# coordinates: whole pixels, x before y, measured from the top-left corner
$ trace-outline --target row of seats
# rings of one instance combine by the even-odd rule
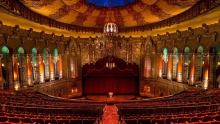
[[[31,124],[35,123],[40,124],[98,124],[97,120],[95,119],[54,119],[38,118],[30,118],[16,117],[12,117],[0,116],[0,123],[3,122],[18,123],[26,123]]]

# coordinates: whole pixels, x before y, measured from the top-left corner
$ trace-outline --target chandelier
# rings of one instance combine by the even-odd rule
[[[115,36],[118,32],[118,28],[116,24],[114,23],[106,23],[104,26],[104,30],[103,31],[106,36],[111,36],[109,37]]]

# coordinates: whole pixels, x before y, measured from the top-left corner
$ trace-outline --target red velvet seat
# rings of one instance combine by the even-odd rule
[[[211,122],[195,122],[195,124],[211,124]]]
[[[82,121],[82,120],[71,119],[70,122],[70,124],[83,124]]]
[[[5,116],[0,116],[0,122],[4,122],[8,121],[8,118]]]
[[[145,118],[147,119],[140,119],[138,120],[138,124],[150,124],[151,123],[151,119],[149,118],[150,119]]]
[[[125,124],[137,124],[137,120],[135,119],[128,119],[124,120]]]
[[[190,122],[191,121],[191,117],[181,117],[178,119],[178,123],[183,123]]]
[[[69,124],[71,122],[67,119],[57,119],[57,123],[60,124]]]
[[[165,119],[152,119],[151,122],[153,124],[164,124],[165,123]]]
[[[24,123],[33,123],[31,119],[29,118],[20,118],[20,121]]]
[[[83,120],[83,124],[94,124],[95,122],[95,120]]]
[[[20,121],[21,120],[17,117],[8,117],[8,122],[19,123]]]
[[[214,121],[215,120],[215,116],[206,116],[203,118],[203,122]]]
[[[41,118],[32,118],[32,122],[35,123],[33,122],[37,123],[44,124],[44,120]]]
[[[178,118],[166,118],[165,121],[166,124],[175,123],[179,122],[178,121]]]
[[[203,117],[192,117],[191,120],[191,122],[196,122],[203,121]]]
[[[212,121],[211,124],[220,124],[220,121]]]
[[[220,121],[220,115],[216,115],[218,116],[215,116],[215,120]]]
[[[57,124],[57,121],[54,119],[44,119],[45,124]]]

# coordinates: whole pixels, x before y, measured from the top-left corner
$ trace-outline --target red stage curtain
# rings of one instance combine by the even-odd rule
[[[84,91],[85,94],[107,94],[109,92],[113,92],[115,94],[134,94],[138,93],[138,79],[134,77],[105,77],[97,78],[87,77],[89,78],[85,78]]]
[[[117,66],[111,69],[105,67],[108,57],[104,58],[99,60],[93,65],[94,64],[88,64],[84,65],[83,70],[83,90],[85,95],[92,94],[106,94],[109,92],[114,92],[114,94],[137,94],[138,92],[138,84],[139,78],[138,76],[139,72],[138,65],[129,63],[130,64],[127,64],[121,59],[114,57],[113,58],[114,63]]]

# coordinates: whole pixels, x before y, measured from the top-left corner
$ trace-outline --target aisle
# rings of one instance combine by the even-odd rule
[[[109,106],[106,106],[102,119],[103,124],[118,124],[118,117],[119,117],[117,113],[117,109],[116,106],[112,105],[107,105]]]

